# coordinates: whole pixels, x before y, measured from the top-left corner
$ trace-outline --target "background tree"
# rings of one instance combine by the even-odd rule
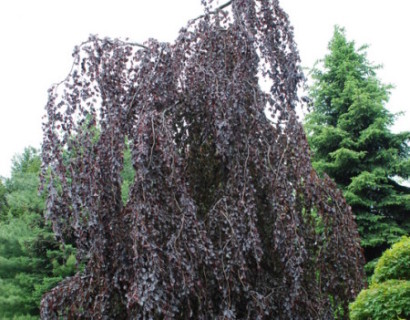
[[[403,319],[409,319],[410,315],[410,237],[403,237],[400,241],[394,244],[391,249],[385,251],[377,263],[370,287],[362,291],[354,302],[350,306],[350,316],[352,320],[365,320],[369,319],[376,320]]]
[[[410,173],[409,146],[410,132],[394,134],[390,129],[395,117],[385,107],[389,97],[391,86],[382,84],[376,77],[377,67],[371,64],[366,57],[365,46],[356,50],[354,42],[348,42],[343,29],[336,27],[332,39],[329,44],[329,52],[322,61],[322,65],[314,68],[312,74],[314,82],[310,89],[310,94],[313,104],[313,110],[306,118],[306,128],[310,145],[313,152],[313,165],[319,172],[328,174],[344,192],[347,202],[351,205],[357,221],[366,257],[368,261],[380,256],[388,246],[410,232],[409,214],[410,210],[410,189],[396,182],[395,177],[408,178]]]
[[[7,207],[6,196],[6,189],[4,185],[4,183],[1,177],[0,178],[0,222],[4,220],[6,217],[8,211]]]
[[[41,312],[43,318],[142,319],[273,319],[331,319],[337,307],[341,306],[346,319],[348,303],[362,287],[362,257],[356,228],[350,209],[330,178],[320,179],[311,166],[306,138],[295,112],[298,87],[303,78],[299,66],[299,58],[287,17],[276,1],[233,0],[219,8],[204,0],[205,13],[184,27],[173,45],[150,40],[141,45],[93,37],[75,49],[73,70],[64,81],[50,88],[42,152],[44,185],[48,191],[47,214],[58,238],[73,237],[85,269],[62,282],[43,297]],[[129,146],[134,173],[128,196],[123,198],[124,152]],[[261,91],[258,78],[261,73],[272,82],[270,92]],[[267,105],[271,111],[274,124],[264,115]]]
[[[43,294],[54,286],[65,277],[71,275],[76,269],[75,249],[68,244],[61,249],[49,225],[45,224],[43,216],[45,198],[38,195],[40,166],[41,161],[37,151],[32,148],[26,148],[23,153],[14,158],[11,173],[11,178],[5,180],[5,184],[1,195],[4,202],[1,212],[0,231],[0,319],[30,319],[39,318],[40,310],[40,301]]]

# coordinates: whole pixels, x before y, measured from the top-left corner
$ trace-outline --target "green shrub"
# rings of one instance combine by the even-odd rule
[[[402,280],[389,280],[379,284],[375,283],[368,289],[361,291],[355,302],[350,305],[350,316],[351,320],[370,320],[410,319],[410,281]]]
[[[387,320],[410,319],[410,237],[402,237],[400,241],[393,245],[391,249],[385,251],[375,267],[375,271],[369,288],[361,291],[355,301],[349,306],[350,312],[350,318],[353,320]]]
[[[376,266],[374,275],[371,281],[375,283],[380,283],[389,279],[406,280],[410,280],[410,237],[402,237],[402,239],[398,242],[393,245],[392,248],[384,252],[382,256],[379,260]]]

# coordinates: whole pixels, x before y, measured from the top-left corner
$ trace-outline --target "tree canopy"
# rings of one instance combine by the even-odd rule
[[[74,66],[66,79],[50,88],[43,142],[43,184],[48,193],[47,214],[59,239],[75,239],[79,260],[85,263],[84,271],[62,281],[42,298],[41,313],[43,318],[144,319],[315,319],[332,318],[336,309],[342,305],[347,318],[347,305],[362,288],[363,262],[357,230],[349,207],[334,183],[328,178],[320,179],[312,168],[306,136],[296,116],[297,90],[303,79],[288,17],[275,1],[234,0],[218,8],[212,7],[212,1],[203,0],[204,15],[190,21],[173,44],[150,40],[142,44],[92,37],[74,50]],[[129,147],[133,169],[128,197],[123,197],[124,153]],[[259,84],[262,77],[272,84],[266,93]],[[268,106],[272,121],[264,114]]]
[[[376,74],[378,67],[371,64],[366,57],[366,47],[356,48],[355,43],[347,40],[343,29],[336,27],[333,37],[329,44],[329,52],[312,73],[314,83],[310,91],[313,110],[306,118],[306,126],[309,142],[313,152],[313,166],[321,173],[325,172],[342,188],[347,201],[351,206],[356,217],[366,257],[369,261],[376,258],[391,244],[399,240],[401,236],[409,234],[410,228],[410,188],[399,184],[395,178],[409,179],[410,170],[409,147],[410,132],[394,134],[389,127],[394,123],[395,115],[389,112],[385,106],[389,98],[391,86],[381,83]]]

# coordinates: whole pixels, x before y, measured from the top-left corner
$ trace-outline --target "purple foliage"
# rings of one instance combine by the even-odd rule
[[[206,14],[188,23],[173,45],[150,40],[142,45],[92,37],[75,50],[73,68],[66,80],[50,88],[43,142],[43,182],[48,189],[47,214],[59,239],[74,239],[79,252],[78,260],[85,263],[84,271],[64,280],[42,298],[41,318],[96,319],[326,319],[333,317],[333,308],[340,303],[345,308],[362,288],[363,260],[353,216],[341,193],[328,178],[320,179],[312,168],[305,134],[296,116],[297,90],[303,79],[299,66],[299,57],[287,16],[275,0],[234,0],[222,8],[212,8],[212,1],[204,1]],[[127,203],[123,204],[121,198],[121,173],[126,140],[130,145],[135,176]],[[259,84],[262,72],[271,81],[270,92],[264,92]],[[267,106],[273,115],[275,124],[264,115]]]

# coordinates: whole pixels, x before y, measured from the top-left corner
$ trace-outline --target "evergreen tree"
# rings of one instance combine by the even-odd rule
[[[0,194],[0,201],[4,199],[3,209],[1,209],[0,236],[0,319],[25,319],[38,318],[40,301],[42,295],[65,277],[72,274],[76,268],[75,249],[68,244],[62,249],[56,240],[50,226],[45,224],[43,216],[45,198],[38,195],[40,160],[37,150],[28,147],[22,154],[14,158],[11,173],[11,178],[6,180]]]
[[[8,209],[7,211],[6,193],[6,189],[4,185],[3,181],[0,176],[0,222],[4,220],[6,216]]]
[[[357,221],[367,261],[379,257],[388,246],[409,233],[410,189],[396,182],[397,177],[408,179],[410,172],[409,149],[409,132],[395,134],[389,129],[394,122],[395,116],[386,109],[385,105],[388,101],[391,87],[380,82],[375,74],[379,67],[370,63],[366,56],[366,45],[356,50],[355,43],[347,40],[343,29],[336,26],[332,40],[329,44],[329,52],[322,61],[322,67],[316,66],[312,72],[314,82],[309,91],[314,110],[306,117],[306,127],[308,138],[313,154],[313,165],[317,170],[330,176],[343,189],[347,202],[351,205]]]

